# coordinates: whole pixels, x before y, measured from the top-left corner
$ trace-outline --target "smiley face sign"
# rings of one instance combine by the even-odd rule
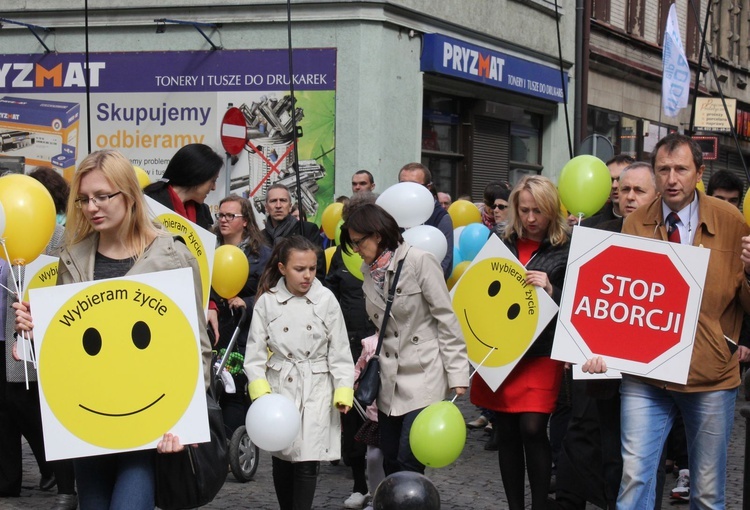
[[[162,224],[165,229],[174,234],[181,236],[186,245],[198,262],[203,290],[203,300],[204,310],[207,311],[210,297],[211,283],[216,242],[216,236],[212,233],[162,205],[146,195],[146,200],[153,219]]]
[[[525,283],[526,273],[524,268],[498,237],[493,234],[454,287],[451,294],[454,311],[461,325],[470,361],[493,391],[500,385],[557,311],[555,303],[545,292]]]
[[[525,269],[511,259],[487,258],[471,266],[464,274],[453,298],[454,308],[462,328],[467,344],[468,355],[472,359],[484,359],[489,349],[493,350],[483,365],[489,367],[505,366],[520,357],[533,340],[538,321],[538,298],[536,288],[525,283]]]
[[[190,269],[151,274],[158,278],[157,282],[136,281],[124,278],[31,291],[39,365],[39,378],[45,429],[45,445],[50,458],[66,458],[66,454],[59,454],[59,441],[48,441],[48,435],[69,435],[88,445],[111,451],[124,451],[144,448],[154,444],[166,431],[173,431],[188,443],[176,426],[189,414],[197,395],[202,395],[203,383],[197,331],[196,310]],[[164,292],[164,276],[171,273],[172,279],[167,288],[176,286],[189,296],[185,302],[175,301],[175,292]],[[58,294],[67,287],[77,287],[73,291],[52,297],[52,307],[40,306],[40,296]],[[36,319],[41,315],[42,324]],[[42,336],[39,342],[40,324]]]

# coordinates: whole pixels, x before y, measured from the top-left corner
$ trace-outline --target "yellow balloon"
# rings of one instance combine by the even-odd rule
[[[336,249],[336,246],[332,246],[327,248],[326,248],[324,252],[326,261],[326,274],[330,269],[331,261]]]
[[[146,188],[151,182],[150,178],[146,171],[142,168],[138,166],[133,166],[141,189]]]
[[[53,235],[56,223],[56,209],[51,196],[45,187],[37,180],[26,175],[16,174],[10,174],[0,178],[0,202],[5,214],[5,224],[4,237],[6,250],[0,249],[0,256],[13,264],[26,264],[37,258],[44,250]]]
[[[461,277],[471,263],[473,261],[463,261],[457,264],[447,282],[447,286],[450,291]]]
[[[248,278],[249,270],[249,266],[247,258],[243,251],[234,245],[223,245],[216,249],[214,257],[212,283],[212,287],[217,294],[226,299],[234,298],[244,286]]]
[[[336,234],[336,228],[339,222],[342,218],[343,204],[339,202],[334,202],[326,207],[322,214],[321,223],[324,232],[329,239],[334,239]]]
[[[750,225],[750,192],[748,192],[744,197],[742,210],[747,224]]]
[[[704,193],[706,192],[704,184],[702,180],[701,180],[697,182],[696,189]]]
[[[468,225],[472,223],[477,223],[482,221],[481,213],[475,204],[469,201],[463,200],[457,200],[451,204],[448,211],[453,223],[453,228],[455,228]]]

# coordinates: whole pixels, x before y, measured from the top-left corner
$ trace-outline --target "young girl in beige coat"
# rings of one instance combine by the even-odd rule
[[[253,400],[273,391],[290,398],[297,406],[301,415],[301,427],[298,436],[288,448],[272,454],[274,486],[281,510],[304,510],[312,507],[320,461],[331,461],[340,459],[340,425],[339,412],[348,413],[353,401],[353,365],[343,316],[337,300],[316,278],[317,249],[310,241],[300,236],[291,236],[276,245],[261,279],[246,349],[244,367],[249,383],[249,392]]]

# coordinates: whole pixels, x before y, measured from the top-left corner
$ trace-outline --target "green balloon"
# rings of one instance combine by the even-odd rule
[[[435,468],[445,467],[454,462],[462,452],[466,441],[466,428],[461,411],[450,401],[441,401],[427,407],[420,412],[412,424],[409,437],[410,445],[413,454],[424,465]]]
[[[608,168],[604,162],[595,156],[587,155],[581,155],[570,160],[563,168],[559,176],[558,187],[561,201],[567,210],[572,214],[576,215],[583,214],[585,218],[592,216],[602,208],[609,197],[612,183]]]
[[[363,275],[361,269],[361,265],[363,264],[363,260],[361,256],[357,253],[351,252],[347,255],[346,253],[342,251],[342,258],[345,266],[353,276],[360,280],[363,280]]]

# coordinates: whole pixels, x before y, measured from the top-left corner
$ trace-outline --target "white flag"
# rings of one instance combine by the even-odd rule
[[[663,70],[662,99],[664,114],[669,117],[675,117],[681,109],[687,106],[690,87],[691,76],[680,34],[675,4],[671,4],[665,29],[663,44]]]

